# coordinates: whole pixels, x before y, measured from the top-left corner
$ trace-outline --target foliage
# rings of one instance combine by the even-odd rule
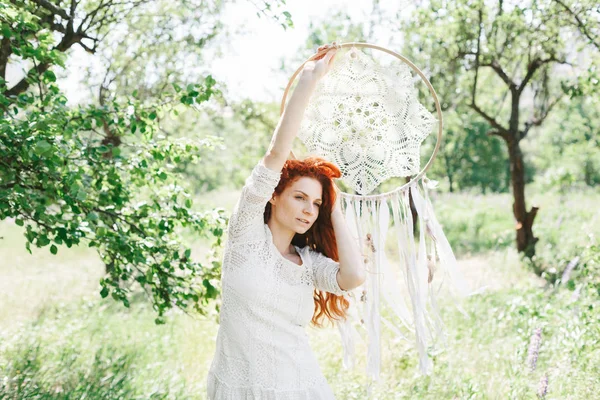
[[[581,273],[582,279],[593,292],[600,296],[600,244],[597,239],[593,242],[594,238],[590,237],[590,243],[584,248],[582,256],[583,260],[581,269],[582,269]]]
[[[574,301],[570,291],[547,292],[521,281],[523,287],[509,288],[470,297],[462,306],[467,317],[446,300],[441,304],[448,333],[446,347],[431,350],[435,363],[434,377],[424,377],[414,372],[416,368],[415,352],[406,341],[393,341],[388,330],[384,330],[382,377],[370,388],[378,399],[410,398],[429,399],[452,398],[527,398],[535,396],[540,376],[549,376],[549,396],[556,398],[569,397],[575,399],[591,398],[600,388],[596,379],[600,362],[598,321],[600,310],[596,297],[585,291]],[[111,398],[122,397],[135,399],[158,398],[203,399],[205,378],[214,349],[214,335],[218,326],[209,320],[195,321],[184,315],[176,315],[170,325],[157,327],[148,323],[148,315],[153,312],[141,303],[128,310],[99,301],[75,303],[50,308],[38,318],[0,338],[0,397],[23,398],[28,394],[44,398],[78,398],[84,394],[93,398]],[[364,373],[364,344],[357,342],[358,365],[352,370],[343,369],[339,335],[336,329],[309,330],[310,339],[324,374],[339,398],[358,399],[367,398],[368,381]],[[542,340],[536,369],[532,372],[526,363],[531,332],[542,327]],[[490,261],[501,255],[496,252]],[[510,267],[501,274],[511,273]]]
[[[252,101],[248,99],[235,102],[228,102],[220,96],[217,102],[211,103],[211,107],[204,108],[203,113],[204,117],[197,121],[197,114],[190,110],[181,113],[177,119],[168,121],[170,129],[174,132],[173,137],[180,135],[191,136],[196,135],[201,138],[214,137],[219,139],[218,148],[211,156],[200,159],[197,164],[189,164],[181,163],[179,168],[194,189],[195,193],[199,194],[209,191],[241,187],[255,165],[265,154],[279,117],[279,110],[277,105]],[[194,126],[193,132],[188,132],[189,126]]]
[[[169,364],[174,364],[171,347],[165,341],[167,327],[159,328],[141,320],[132,318],[114,306],[101,305],[96,302],[84,303],[74,307],[47,308],[38,318],[35,325],[13,332],[13,336],[0,339],[0,398],[35,398],[39,399],[72,398],[113,399],[119,398],[144,399],[189,398],[189,392],[178,368],[169,368]],[[139,304],[136,310],[147,322],[152,311]],[[119,329],[119,324],[144,335],[142,340],[138,340],[129,332]]]
[[[483,253],[507,248],[511,244],[513,221],[507,207],[509,200],[507,194],[485,195],[466,192],[452,195],[446,194],[434,195],[433,203],[437,217],[441,224],[454,252],[461,258],[469,254]]]
[[[309,35],[306,41],[305,49],[315,50],[322,45],[334,42],[340,43],[345,42],[363,42],[367,41],[364,23],[357,23],[353,22],[349,15],[341,10],[332,15],[325,18],[317,23],[311,21],[309,28]]]
[[[225,28],[221,22],[220,15],[224,5],[223,1],[203,0],[169,1],[160,0],[141,4],[119,18],[113,29],[108,30],[94,53],[95,64],[90,56],[86,69],[85,86],[93,94],[85,102],[95,102],[101,105],[113,98],[122,100],[135,92],[136,98],[142,101],[160,98],[162,93],[175,85],[185,87],[187,83],[195,81],[197,77],[209,74],[207,58],[218,50],[218,38],[222,35]]]
[[[430,350],[435,362],[434,377],[423,377],[416,373],[416,353],[410,342],[391,339],[389,330],[384,329],[382,378],[370,390],[379,399],[412,398],[434,399],[447,398],[534,398],[540,377],[549,376],[548,398],[592,398],[600,389],[598,379],[600,362],[598,321],[600,317],[597,292],[585,283],[590,282],[584,257],[572,276],[573,284],[560,285],[556,291],[520,267],[518,256],[507,246],[513,222],[509,209],[509,194],[474,195],[467,193],[432,193],[435,209],[453,246],[460,254],[459,264],[466,275],[478,275],[469,281],[475,289],[486,286],[486,292],[468,297],[461,305],[467,316],[458,311],[444,291],[439,298],[447,336],[446,345]],[[79,301],[76,296],[47,301],[48,293],[40,290],[38,294],[27,292],[27,302],[46,303],[48,308],[19,328],[13,322],[20,310],[12,308],[0,313],[5,319],[0,327],[0,397],[17,398],[35,391],[48,397],[78,397],[88,387],[98,398],[119,392],[127,398],[166,398],[190,399],[203,398],[205,379],[214,350],[214,339],[218,326],[212,318],[194,319],[175,310],[169,313],[169,325],[154,326],[154,310],[136,295],[127,309],[106,300]],[[567,255],[578,243],[595,243],[583,240],[589,235],[600,236],[595,209],[597,194],[589,189],[570,198],[540,190],[533,200],[542,202],[540,256],[552,244],[548,267],[563,268],[562,258],[550,258],[562,246]],[[363,399],[367,397],[368,381],[364,373],[366,344],[356,340],[358,359],[354,370],[342,368],[342,354],[338,330],[332,329],[310,330],[310,340],[322,370],[338,398]],[[17,267],[21,272],[13,277],[0,270],[16,288],[14,294],[19,295],[18,285],[30,285],[28,277],[39,273],[24,256],[16,255],[16,265],[4,266],[8,272]],[[531,372],[526,363],[530,335],[538,327],[542,327],[542,341],[536,370]],[[64,249],[57,257],[77,256],[80,250]],[[212,192],[201,196],[221,204]],[[466,252],[479,252],[476,257],[468,258]],[[1,231],[5,237],[16,228]],[[196,198],[194,203],[205,203],[204,198]],[[7,250],[11,256],[20,248]],[[595,268],[597,272],[598,261],[596,248]],[[67,268],[61,274],[71,274]]]
[[[512,193],[514,198],[512,209],[516,220],[516,248],[529,257],[533,257],[538,239],[534,234],[532,227],[538,211],[537,207],[527,208],[525,192],[526,174],[525,159],[520,144],[533,127],[540,127],[567,93],[566,88],[577,86],[580,79],[553,72],[561,65],[573,65],[584,47],[591,48],[590,37],[581,30],[589,28],[596,32],[597,18],[591,18],[578,25],[572,23],[574,16],[565,5],[553,0],[513,2],[458,1],[454,2],[432,1],[421,7],[403,27],[409,34],[406,49],[412,57],[431,71],[433,84],[440,90],[444,109],[465,107],[488,125],[488,134],[498,136],[505,142],[510,163]],[[592,15],[598,16],[598,11],[593,2],[585,1],[583,7]],[[586,62],[580,62],[578,77],[585,75]],[[570,51],[574,43],[578,46],[577,52]],[[596,71],[589,66],[590,75]]]
[[[6,87],[6,81],[0,81],[0,101],[5,117],[0,122],[0,219],[14,218],[17,225],[24,227],[28,246],[46,247],[55,255],[62,244],[69,247],[83,243],[96,248],[107,267],[108,276],[101,281],[103,298],[109,295],[128,306],[130,293],[135,282],[147,291],[158,314],[157,323],[161,323],[164,312],[173,307],[187,308],[191,305],[203,313],[209,300],[216,297],[215,281],[219,272],[219,262],[204,266],[190,259],[191,250],[181,243],[181,228],[189,229],[200,235],[213,236],[219,245],[225,222],[221,211],[196,212],[192,210],[192,200],[173,171],[178,163],[194,163],[213,147],[215,140],[210,139],[197,143],[182,139],[170,140],[161,135],[158,118],[179,108],[206,102],[216,90],[214,79],[208,74],[202,82],[190,84],[184,89],[176,85],[159,97],[143,103],[133,96],[121,101],[114,99],[102,106],[70,107],[55,82],[56,78],[49,66],[63,64],[64,56],[48,29],[48,22],[27,8],[2,5],[2,28],[10,42],[12,54],[17,54],[39,66],[46,66],[45,70],[31,69],[26,79],[26,86],[20,91]]]
[[[434,179],[447,181],[449,192],[475,189],[484,194],[488,192],[508,192],[510,184],[510,174],[507,153],[500,139],[495,137],[488,138],[489,125],[484,122],[471,119],[469,113],[462,113],[451,110],[447,110],[444,116],[444,134],[437,161],[433,165],[427,175]]]
[[[546,190],[558,187],[564,194],[570,190],[584,185],[592,187],[600,185],[600,153],[598,149],[600,145],[600,115],[599,111],[600,101],[596,96],[583,96],[564,101],[549,120],[546,129],[532,132],[532,145],[527,150],[532,156],[532,161],[539,173],[537,178]]]

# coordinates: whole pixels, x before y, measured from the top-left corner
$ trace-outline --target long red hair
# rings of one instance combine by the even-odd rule
[[[341,172],[337,166],[319,157],[309,157],[303,160],[287,160],[281,172],[281,178],[278,185],[275,189],[274,195],[281,195],[287,186],[302,177],[310,177],[319,181],[323,187],[322,200],[317,219],[308,231],[303,234],[296,234],[292,240],[292,244],[299,247],[308,246],[312,249],[334,260],[339,261],[337,245],[331,217],[331,213],[336,200],[336,193],[332,179],[341,177]],[[324,317],[332,321],[346,318],[349,302],[343,297],[315,289],[313,297],[315,306],[312,323],[321,328]],[[271,216],[271,202],[265,206],[264,221],[267,224]]]

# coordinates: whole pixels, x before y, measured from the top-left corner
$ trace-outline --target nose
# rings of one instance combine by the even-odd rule
[[[308,215],[312,215],[314,214],[314,210],[315,206],[311,204],[304,208],[304,213]]]

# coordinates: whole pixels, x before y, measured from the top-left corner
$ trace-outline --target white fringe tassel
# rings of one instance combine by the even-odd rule
[[[418,355],[421,374],[431,374],[433,365],[428,355],[429,348],[439,339],[444,340],[444,332],[436,297],[444,280],[437,289],[433,287],[433,275],[438,276],[438,271],[442,270],[444,278],[448,278],[453,293],[462,296],[468,295],[468,290],[458,270],[455,256],[433,211],[427,191],[434,186],[425,177],[422,182],[422,190],[416,182],[401,191],[372,201],[355,197],[344,199],[346,221],[352,234],[359,243],[367,271],[367,280],[363,286],[352,291],[348,297],[351,307],[349,320],[339,322],[338,326],[342,340],[344,367],[351,368],[355,363],[355,338],[359,333],[354,326],[362,326],[366,334],[367,346],[367,374],[373,382],[379,378],[381,366],[381,325],[387,327],[395,336],[406,339],[413,335]],[[390,264],[384,251],[390,222],[390,209],[397,236],[398,262]],[[418,238],[413,237],[414,223],[410,205],[411,193],[420,229]],[[411,312],[405,301],[405,292],[409,295]],[[386,319],[381,314],[382,308],[388,311]]]

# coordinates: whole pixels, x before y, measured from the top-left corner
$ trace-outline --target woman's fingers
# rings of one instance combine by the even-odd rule
[[[312,60],[307,62],[304,66],[303,72],[305,72],[317,79],[319,79],[327,73],[330,69],[333,63],[333,58],[337,52],[338,45],[337,47],[334,41],[333,45],[324,45],[319,47],[317,54]]]
[[[332,42],[331,44],[327,44],[319,46],[317,50],[317,53],[324,52],[322,53],[326,53],[328,49],[336,49],[337,47],[337,46],[336,42]]]
[[[337,49],[332,49],[328,51],[325,56],[325,61],[329,66],[331,63],[332,58],[335,56],[335,55],[337,51],[335,50]]]
[[[317,61],[324,59],[325,64],[329,65],[331,64],[331,60],[335,55],[337,51],[338,50],[334,48],[330,48],[328,51],[325,51],[320,54],[319,54],[312,60]]]

